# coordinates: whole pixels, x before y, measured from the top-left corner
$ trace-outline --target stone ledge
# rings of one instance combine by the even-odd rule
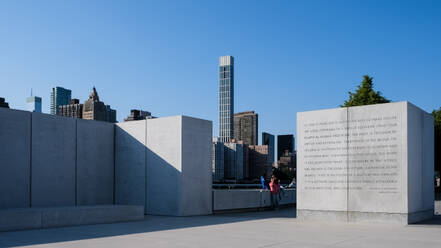
[[[79,206],[59,207],[37,208],[21,208],[0,210],[0,231],[8,231],[33,229],[82,225],[99,224],[120,222],[142,220],[144,217],[144,206],[126,205],[93,205],[91,206]]]
[[[373,212],[345,211],[333,211],[315,210],[297,209],[297,217],[299,220],[326,221],[354,222],[384,223],[406,225],[426,220],[433,218],[434,214],[434,210],[430,210],[411,213],[395,213]]]

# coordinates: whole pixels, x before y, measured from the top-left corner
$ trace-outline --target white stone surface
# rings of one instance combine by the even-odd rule
[[[192,215],[211,214],[212,210],[212,180],[211,165],[212,151],[211,147],[212,133],[212,123],[213,122],[185,116],[182,116],[182,172],[181,211],[181,215]]]
[[[174,116],[147,120],[147,136],[146,145],[147,149],[146,170],[146,214],[161,215],[181,215],[182,187],[182,116]]]
[[[190,215],[201,215],[211,213],[211,151],[212,129],[211,122],[183,116],[168,117],[121,123],[117,124],[116,133],[116,201],[120,204],[128,203],[145,205],[145,214],[185,216]]]
[[[21,208],[30,206],[30,149],[31,117],[31,113],[29,112],[0,108],[0,194],[0,209],[7,208]]]
[[[298,175],[298,218],[315,219],[320,218],[349,221],[367,221],[396,222],[405,224],[428,218],[433,211],[433,117],[407,102],[394,103],[314,111],[298,113],[297,121],[298,135]]]

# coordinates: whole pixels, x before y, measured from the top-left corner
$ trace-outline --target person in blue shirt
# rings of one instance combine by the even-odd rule
[[[265,184],[265,179],[263,174],[260,178],[261,179],[261,183],[262,189],[268,189],[268,188]]]

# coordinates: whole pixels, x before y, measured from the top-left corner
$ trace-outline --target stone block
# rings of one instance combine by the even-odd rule
[[[182,116],[182,172],[181,211],[181,215],[203,215],[212,213],[212,151],[211,147],[212,141],[212,122],[185,116]]]
[[[4,231],[21,230],[30,229],[41,228],[41,211],[29,208],[14,208],[10,209],[6,209],[0,210],[0,232]]]
[[[105,122],[78,119],[77,124],[77,205],[90,205],[113,204],[114,198],[114,124]]]
[[[0,209],[9,208],[21,208],[30,206],[30,158],[31,136],[31,113],[26,111],[22,111],[0,108],[0,142],[1,146],[0,151]]]
[[[147,148],[146,169],[146,183],[146,213],[156,215],[172,215],[176,216],[180,215],[181,208],[180,204],[182,200],[182,148],[182,135],[181,116],[167,117],[147,120],[147,135],[146,144]]]
[[[433,117],[408,102],[393,103],[334,109],[298,113],[297,119],[298,135],[298,190],[297,216],[302,219],[323,219],[351,221],[386,222],[406,224],[430,218],[429,212],[433,214]]]
[[[95,206],[91,205],[92,206],[64,207],[42,209],[42,228],[44,228],[84,225],[96,224],[113,223],[119,222],[140,220],[144,219],[144,215],[143,206],[123,205],[99,205]]]
[[[91,205],[89,206],[48,207],[46,208],[19,208],[3,210],[0,210],[0,231],[11,231],[31,229],[48,228],[83,225],[111,223],[140,220],[144,219],[144,206],[126,205]]]
[[[146,149],[145,145],[146,133],[146,121],[144,120],[119,123],[117,123],[115,127],[115,204],[138,205],[146,206],[145,198],[146,190]]]
[[[58,206],[70,206],[75,205],[76,185],[75,177],[76,171],[76,119],[38,113],[32,113],[32,128],[31,177],[31,207]]]

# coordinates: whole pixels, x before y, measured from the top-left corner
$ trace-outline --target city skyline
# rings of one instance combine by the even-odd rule
[[[27,6],[11,1],[5,1],[0,4],[0,26],[4,34],[0,44],[2,55],[0,62],[0,82],[2,94],[11,108],[26,110],[26,93],[21,89],[34,88],[43,101],[43,112],[49,113],[49,96],[51,87],[60,86],[73,90],[76,99],[87,100],[91,86],[98,86],[104,101],[117,110],[118,121],[122,121],[132,109],[147,109],[161,116],[167,116],[183,114],[213,120],[213,135],[218,135],[218,57],[229,53],[236,58],[235,113],[253,109],[260,114],[259,130],[276,135],[296,132],[296,112],[337,107],[347,100],[349,91],[354,91],[365,73],[373,77],[375,88],[394,101],[408,100],[428,112],[441,107],[436,93],[441,91],[441,85],[436,75],[440,67],[441,45],[441,3],[436,1],[412,2],[365,2],[342,1],[337,3],[321,2],[321,8],[316,8],[316,3],[268,3],[230,2],[227,7],[201,2],[190,5],[183,3],[138,2],[128,5],[113,2],[103,5],[96,3],[86,4],[89,11],[84,12],[82,3],[41,2],[41,11],[35,12],[31,3]]]

